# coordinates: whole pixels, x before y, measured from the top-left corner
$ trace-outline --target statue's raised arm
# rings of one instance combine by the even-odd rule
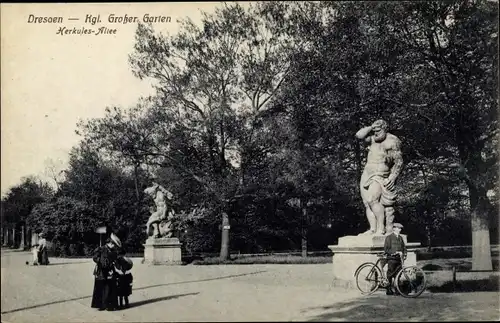
[[[366,139],[370,140],[369,135],[371,131],[372,133],[373,127],[371,126],[366,126],[368,127],[364,127],[358,131],[355,135],[358,139]]]

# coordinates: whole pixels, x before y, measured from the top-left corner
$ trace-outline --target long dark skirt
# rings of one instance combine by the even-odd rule
[[[103,280],[95,279],[94,282],[94,287],[91,305],[92,308],[107,309],[116,309],[118,306],[117,292],[116,283],[116,279],[107,279]]]
[[[48,253],[46,248],[44,248],[44,249],[38,252],[38,264],[41,265],[48,265],[49,263],[48,257]]]

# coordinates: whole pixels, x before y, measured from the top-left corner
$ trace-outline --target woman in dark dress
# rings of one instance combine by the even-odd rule
[[[92,308],[98,308],[100,311],[105,309],[111,311],[117,309],[118,306],[117,301],[117,286],[116,277],[114,268],[117,257],[117,249],[121,247],[121,243],[118,237],[113,232],[105,245],[95,250],[93,259],[96,264],[94,270],[94,287],[91,305]]]
[[[44,233],[40,233],[39,235],[38,248],[38,264],[41,265],[49,265],[48,255],[47,244]]]

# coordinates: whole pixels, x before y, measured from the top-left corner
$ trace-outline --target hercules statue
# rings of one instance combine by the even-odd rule
[[[366,164],[361,177],[360,186],[360,190],[363,203],[366,209],[366,214],[370,227],[367,231],[361,234],[380,235],[392,233],[392,226],[394,218],[394,205],[396,198],[396,194],[394,190],[395,183],[402,169],[403,162],[401,148],[401,141],[395,136],[387,132],[388,128],[388,124],[383,120],[377,120],[370,126],[365,127],[361,129],[356,133],[356,137],[365,141],[370,144]],[[384,226],[384,218],[385,220],[385,229]]]

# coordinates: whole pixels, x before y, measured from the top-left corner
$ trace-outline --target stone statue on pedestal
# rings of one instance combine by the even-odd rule
[[[394,204],[396,199],[395,184],[398,177],[401,171],[403,163],[400,140],[395,136],[387,132],[388,128],[388,124],[383,120],[377,120],[370,126],[365,127],[361,129],[356,133],[356,137],[366,141],[370,145],[365,167],[361,177],[360,186],[361,197],[366,210],[366,214],[370,227],[367,231],[361,234],[376,235],[391,234],[394,217]]]
[[[144,192],[149,195],[154,199],[156,210],[152,207],[150,208],[151,214],[146,225],[146,231],[149,236],[153,235],[153,238],[168,238],[172,236],[171,225],[171,221],[174,214],[170,202],[173,196],[173,194],[157,183],[153,183],[151,187],[146,188]]]

